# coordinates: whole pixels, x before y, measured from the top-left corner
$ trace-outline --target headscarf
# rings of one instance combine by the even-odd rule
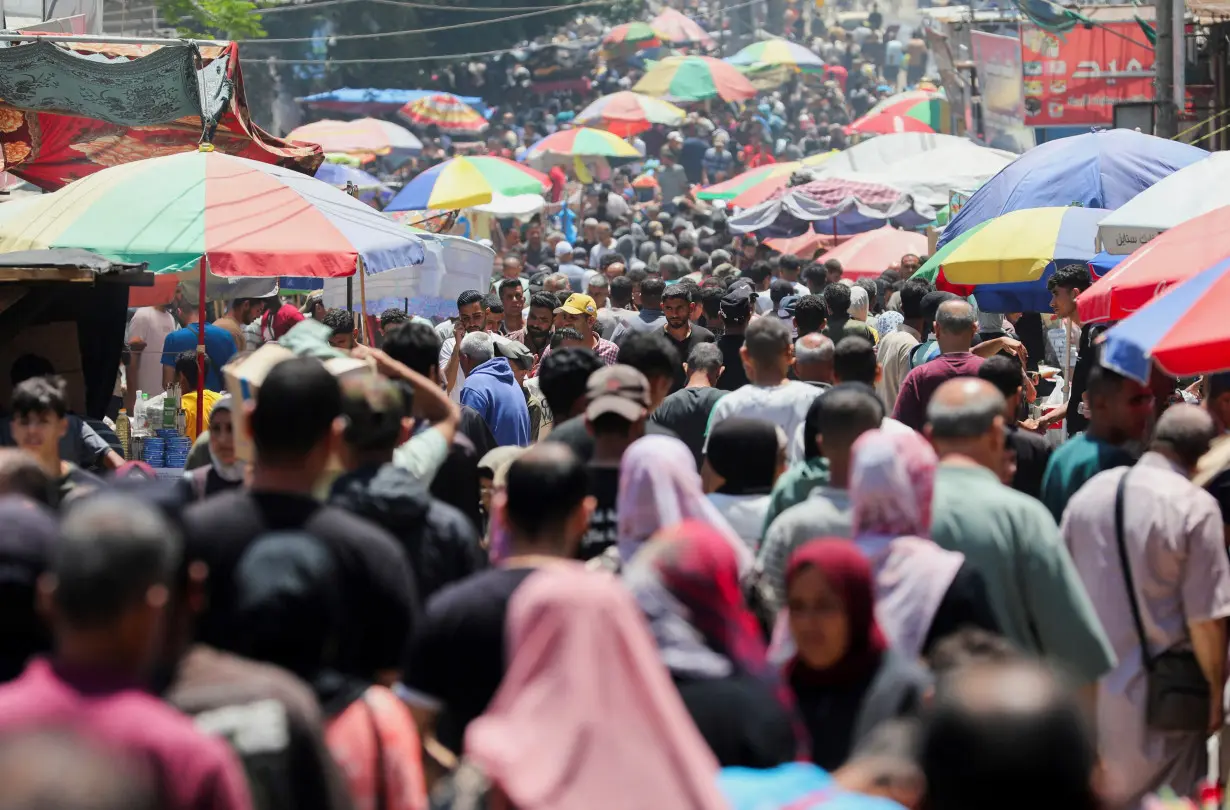
[[[889,434],[879,429],[864,433],[853,445],[849,487],[854,541],[867,557],[875,574],[877,610],[882,624],[895,646],[910,655],[920,654],[935,612],[965,559],[962,554],[941,549],[930,540],[931,506],[937,459],[929,443],[918,433]]]
[[[753,561],[751,552],[725,518],[705,495],[692,451],[676,438],[659,435],[649,435],[635,441],[626,450],[621,460],[619,490],[617,500],[618,524],[617,531],[620,556],[625,564],[631,560],[641,546],[661,528],[694,519],[709,524],[731,545],[737,555],[741,575],[750,570]]]
[[[785,575],[787,588],[805,568],[814,567],[819,570],[830,587],[842,601],[847,616],[849,641],[847,649],[840,660],[825,670],[816,670],[809,667],[796,654],[786,666],[791,680],[819,687],[837,687],[855,684],[870,677],[879,666],[883,655],[888,648],[888,642],[877,621],[872,571],[869,561],[851,541],[830,538],[812,541],[800,547],[790,558]]]
[[[767,420],[735,417],[721,421],[710,431],[706,454],[709,464],[725,481],[715,492],[732,495],[747,495],[768,494],[772,490],[778,465],[779,452],[785,447],[786,439],[781,427]]]
[[[538,570],[511,597],[505,633],[511,656],[500,687],[486,712],[467,726],[464,753],[519,810],[546,810],[668,807],[680,810],[722,810],[726,806],[716,785],[718,763],[695,726],[661,663],[641,614],[627,590],[613,578],[569,564]]]
[[[216,455],[211,444],[207,444],[213,469],[225,482],[236,483],[243,481],[246,465],[244,461],[238,458],[229,464],[223,463]],[[216,401],[210,411],[209,417],[212,421],[213,415],[221,411],[229,412],[233,414],[234,410],[233,399],[230,394],[226,394]]]
[[[882,341],[886,335],[896,331],[900,325],[904,322],[904,318],[903,314],[897,311],[887,310],[876,316],[874,325],[876,330]]]

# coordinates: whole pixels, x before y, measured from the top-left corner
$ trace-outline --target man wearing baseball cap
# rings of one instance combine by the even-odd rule
[[[594,442],[594,453],[588,464],[591,496],[596,499],[596,507],[591,517],[589,529],[581,543],[578,556],[585,560],[592,559],[616,544],[618,534],[617,503],[621,459],[628,446],[643,435],[650,404],[649,382],[643,373],[627,365],[615,364],[592,373],[588,379],[586,395],[589,401],[585,413],[586,427]]]
[[[594,330],[597,317],[597,306],[592,297],[579,293],[571,294],[564,304],[555,310],[556,316],[561,316],[562,327],[570,327],[577,330],[585,341],[585,345],[595,352],[606,366],[616,364],[619,350],[615,344],[600,337]],[[543,351],[540,362],[550,354],[551,349],[548,345]]]
[[[755,301],[755,295],[750,284],[736,281],[721,300],[719,308],[723,326],[723,332],[717,343],[722,352],[724,369],[716,387],[726,391],[733,391],[748,383],[748,379],[742,361],[740,352],[744,344],[744,334],[750,319]]]

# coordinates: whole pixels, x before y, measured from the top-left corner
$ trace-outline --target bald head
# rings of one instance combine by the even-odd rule
[[[1004,397],[991,383],[977,378],[962,377],[947,381],[936,390],[927,407],[927,415],[931,438],[936,441],[951,439],[959,440],[980,437],[1002,424]]]
[[[1194,471],[1200,458],[1207,452],[1216,435],[1216,428],[1213,418],[1206,410],[1193,405],[1179,404],[1170,407],[1163,413],[1156,426],[1151,448],[1166,455],[1190,471]]]
[[[799,338],[795,343],[795,372],[799,379],[805,382],[818,382],[832,384],[833,380],[835,349],[833,341],[824,335],[817,333],[809,333]]]
[[[943,353],[966,351],[972,346],[977,326],[977,318],[973,307],[965,300],[957,298],[943,302],[938,307],[935,319],[936,338]]]

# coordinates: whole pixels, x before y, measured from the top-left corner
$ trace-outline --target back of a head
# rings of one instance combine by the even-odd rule
[[[481,331],[466,334],[462,340],[458,349],[461,355],[477,365],[484,363],[492,359],[495,353],[492,339],[489,333]]]
[[[17,448],[0,448],[0,495],[19,495],[40,503],[49,504],[51,497],[51,479],[33,456]]]
[[[712,379],[716,379],[724,361],[720,348],[714,343],[698,343],[692,347],[686,361],[689,374],[699,371],[705,371]]]
[[[816,333],[809,333],[803,335],[796,340],[794,346],[796,365],[823,364],[830,364],[834,362],[835,352],[835,347],[832,341],[826,336]]]
[[[843,317],[848,315],[851,303],[851,288],[839,283],[830,283],[824,289],[822,294],[829,313],[831,317]]]
[[[859,385],[842,385],[829,390],[817,399],[816,427],[826,446],[849,447],[865,432],[879,428],[884,416],[883,406],[872,390]]]
[[[968,302],[961,300],[944,301],[937,310],[935,321],[938,336],[948,335],[953,336],[971,334],[977,324],[977,316],[975,310]]]
[[[263,382],[250,421],[258,462],[285,463],[305,458],[329,435],[335,420],[341,413],[341,395],[338,383],[320,361],[305,357],[296,357],[284,361],[273,368]]]
[[[52,364],[47,358],[40,355],[28,353],[15,358],[10,368],[10,382],[14,387],[28,379],[52,375],[56,372]]]
[[[611,280],[609,285],[610,291],[610,300],[612,305],[616,307],[624,307],[631,301],[632,297],[633,284],[631,280],[626,276],[619,276]]]
[[[927,656],[926,662],[936,681],[942,681],[954,673],[968,666],[1007,663],[1024,659],[1022,653],[1005,637],[979,628],[966,627],[935,642]]]
[[[641,294],[642,304],[644,308],[659,308],[660,302],[666,286],[664,281],[660,278],[650,277],[641,282]]]
[[[398,324],[386,332],[382,346],[383,351],[392,358],[420,374],[429,376],[432,366],[438,365],[441,341],[434,329],[426,323],[412,322]]]
[[[931,438],[936,441],[973,439],[986,435],[1002,417],[1006,400],[990,382],[976,378],[956,378],[943,383],[935,392],[927,406],[927,417]]]
[[[791,345],[791,330],[782,320],[770,317],[755,318],[746,329],[744,345],[753,364],[760,367],[769,367],[780,361]]]
[[[585,395],[589,375],[603,366],[602,360],[589,348],[569,347],[552,352],[541,360],[538,378],[540,389],[557,420],[561,421],[567,419],[574,409],[575,403]]]
[[[823,298],[817,295],[809,294],[799,298],[795,304],[794,316],[800,336],[819,331],[823,327],[828,315],[828,310]]]
[[[151,589],[157,586],[171,587],[183,553],[181,536],[164,515],[153,506],[132,496],[104,493],[91,496],[71,506],[60,527],[60,534],[51,554],[49,571],[55,578],[55,601],[58,618],[75,627],[105,626],[118,619],[128,610],[145,602]]]
[[[1069,810],[1096,810],[1100,805],[1093,783],[1097,761],[1093,738],[1073,693],[1060,683],[1053,672],[1034,662],[973,665],[962,669],[941,683],[924,724],[919,756],[927,783],[926,807],[930,810],[979,810],[991,806],[1016,810],[1053,807]]]
[[[925,296],[933,291],[932,285],[923,279],[909,279],[900,290],[901,304],[901,313],[906,320],[914,320],[923,318],[922,302]]]
[[[1204,409],[1195,405],[1177,404],[1168,408],[1159,419],[1153,437],[1152,448],[1169,452],[1189,469],[1195,469],[1200,459],[1208,450],[1217,433],[1217,428],[1211,415]]]
[[[343,438],[352,452],[361,453],[392,451],[397,445],[401,435],[402,421],[409,413],[401,388],[394,382],[382,376],[372,374],[348,380],[342,386],[342,414],[344,421]]]
[[[862,318],[866,317],[870,309],[870,298],[866,290],[857,284],[850,288],[850,304],[848,310],[851,316]]]
[[[504,484],[507,497],[506,515],[511,528],[516,532],[532,537],[544,537],[555,533],[562,544],[566,539],[560,530],[589,494],[589,479],[585,466],[567,446],[559,443],[548,442],[532,447],[509,466]]]
[[[1023,373],[1019,360],[1001,355],[997,355],[984,361],[978,371],[978,377],[991,383],[1006,399],[1019,393],[1024,383]]]
[[[621,343],[618,356],[618,363],[633,367],[650,379],[675,376],[675,369],[680,367],[682,360],[675,348],[660,330],[649,332],[635,332],[626,336]]]
[[[859,382],[869,385],[875,385],[878,368],[876,352],[872,343],[864,338],[852,335],[841,339],[836,345],[834,351],[834,377],[841,382]]]

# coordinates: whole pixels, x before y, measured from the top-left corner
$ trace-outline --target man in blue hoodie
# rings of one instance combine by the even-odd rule
[[[530,419],[524,395],[520,389],[508,360],[503,357],[496,357],[491,336],[485,332],[471,332],[461,340],[459,361],[465,376],[465,382],[460,393],[461,404],[475,409],[485,420],[499,446],[528,446],[530,442]]]

